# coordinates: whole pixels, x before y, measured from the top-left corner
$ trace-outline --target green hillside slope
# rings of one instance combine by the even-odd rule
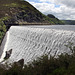
[[[69,25],[75,25],[75,20],[60,20],[66,25],[66,24]]]
[[[60,25],[61,24],[65,24],[53,15],[51,14],[46,15],[50,18],[50,21],[53,21],[54,24],[56,25],[56,24]]]

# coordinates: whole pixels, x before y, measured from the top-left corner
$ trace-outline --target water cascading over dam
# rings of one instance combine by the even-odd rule
[[[65,53],[69,53],[71,52],[70,49],[65,46],[67,44],[69,43],[67,42],[71,42],[75,44],[74,42],[75,40],[75,31],[64,30],[52,29],[45,28],[33,27],[16,26],[12,26],[6,34],[5,38],[4,39],[0,48],[2,55],[1,53],[1,57],[0,61],[3,61],[6,54],[6,51],[8,51],[12,49],[12,51],[11,55],[6,61],[10,63],[16,62],[20,60],[20,59],[24,59],[24,63],[26,64],[28,62],[32,61],[33,59],[37,59],[36,58],[45,54],[52,55],[52,56],[61,54],[62,53],[67,52]]]

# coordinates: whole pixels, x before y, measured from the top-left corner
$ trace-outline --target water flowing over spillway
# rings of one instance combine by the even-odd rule
[[[2,53],[0,61],[3,61],[5,56],[6,51],[8,51],[12,49],[12,53],[10,57],[9,58],[8,60],[7,58],[7,62],[12,63],[17,61],[21,59],[25,59],[24,60],[25,65],[27,62],[31,61],[36,58],[45,54],[52,55],[52,56],[54,55],[58,55],[65,52],[69,53],[71,52],[70,49],[65,46],[67,44],[69,43],[67,42],[71,42],[75,44],[75,31],[63,30],[51,29],[45,28],[27,27],[21,26],[23,27],[19,26],[12,26],[7,33],[3,41],[1,47],[1,51],[4,53]]]

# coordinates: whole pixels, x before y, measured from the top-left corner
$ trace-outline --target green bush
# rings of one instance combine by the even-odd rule
[[[0,43],[1,45],[1,41],[6,32],[6,27],[2,19],[0,19]]]

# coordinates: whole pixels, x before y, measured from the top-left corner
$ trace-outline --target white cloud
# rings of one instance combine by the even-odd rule
[[[47,14],[52,14],[55,15],[57,18],[59,18],[59,19],[75,19],[75,8],[74,7],[75,7],[75,1],[74,0],[40,0],[40,2],[38,3],[37,2],[29,2],[34,6],[40,11],[43,13],[47,15]],[[55,5],[61,5],[57,7]],[[40,3],[40,2],[42,2]]]
[[[49,2],[62,5],[62,4],[70,7],[74,7],[75,9],[75,0],[40,0],[40,2]]]
[[[75,0],[56,0],[56,3],[58,3],[68,6],[66,7],[70,7],[75,8]]]
[[[40,2],[49,2],[62,5],[65,5],[69,7],[75,8],[75,0],[40,0]]]
[[[53,4],[55,0],[40,0],[40,2],[53,2]]]

